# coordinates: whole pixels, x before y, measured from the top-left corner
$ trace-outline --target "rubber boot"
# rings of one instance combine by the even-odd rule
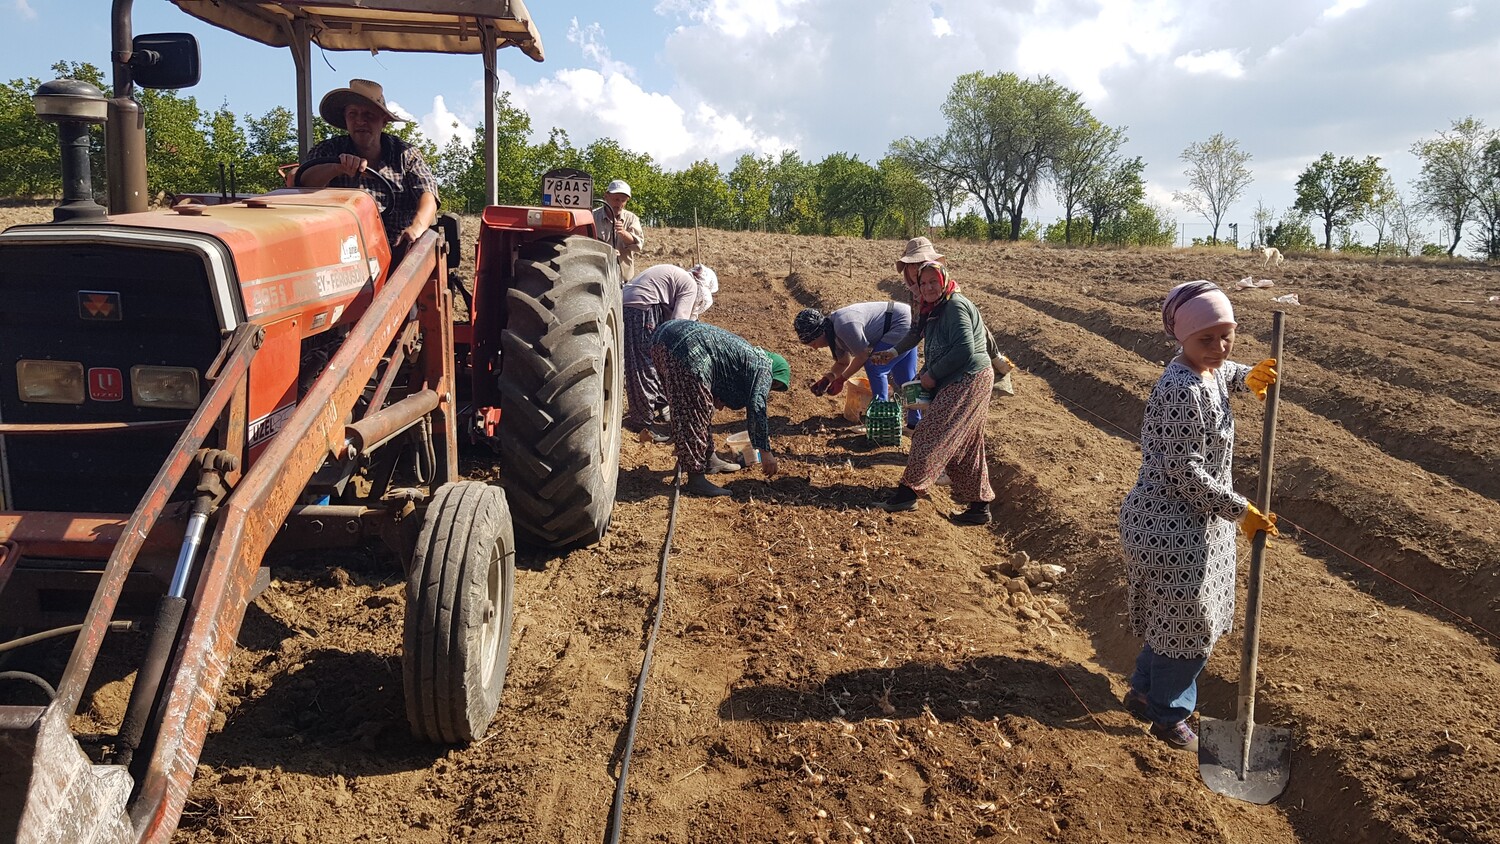
[[[722,474],[733,473],[739,471],[742,467],[737,463],[729,462],[719,457],[717,453],[711,452],[709,458],[705,474]]]
[[[688,493],[700,497],[720,497],[732,495],[730,491],[713,483],[703,473],[690,473],[688,482],[684,485],[683,490]]]

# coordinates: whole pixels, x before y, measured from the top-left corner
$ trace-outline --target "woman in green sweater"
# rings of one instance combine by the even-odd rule
[[[941,262],[929,261],[921,265],[917,290],[919,317],[915,329],[896,348],[871,355],[871,361],[882,362],[875,355],[895,357],[915,345],[919,337],[923,343],[924,365],[918,377],[924,388],[934,392],[931,404],[914,432],[906,469],[897,487],[880,507],[891,512],[915,510],[919,499],[946,469],[954,499],[967,507],[951,518],[957,524],[982,525],[990,522],[989,503],[996,497],[989,482],[984,431],[994,378],[983,321],[975,305],[956,290],[957,285]]]

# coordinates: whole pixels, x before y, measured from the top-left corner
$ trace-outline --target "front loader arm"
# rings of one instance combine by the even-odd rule
[[[165,681],[163,702],[149,762],[131,814],[139,842],[167,842],[180,817],[254,583],[266,551],[310,478],[330,455],[342,456],[346,449],[346,420],[414,306],[425,331],[446,331],[450,305],[438,234],[430,231],[417,241],[377,294],[284,427],[225,500],[203,562],[197,587],[184,617],[183,630]],[[428,355],[447,359],[447,364],[428,363],[424,370],[428,387],[439,394],[441,452],[447,456],[440,469],[456,475],[452,358],[433,341]]]

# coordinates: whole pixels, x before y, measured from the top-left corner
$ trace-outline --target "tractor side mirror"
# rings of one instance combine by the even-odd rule
[[[200,77],[199,53],[196,39],[191,33],[161,33],[136,36],[132,42],[131,73],[134,83],[147,89],[180,89],[196,85]]]

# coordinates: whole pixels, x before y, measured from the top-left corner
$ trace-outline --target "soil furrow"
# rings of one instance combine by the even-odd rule
[[[1285,724],[1306,737],[1293,759],[1294,771],[1311,773],[1284,800],[1294,825],[1311,840],[1425,841],[1433,828],[1448,825],[1447,817],[1435,817],[1429,802],[1445,789],[1473,783],[1471,770],[1447,771],[1409,798],[1393,802],[1386,792],[1405,775],[1385,743],[1404,741],[1407,752],[1425,755],[1424,742],[1442,742],[1437,730],[1423,730],[1420,737],[1389,734],[1384,724],[1418,723],[1435,708],[1451,708],[1461,721],[1482,710],[1487,693],[1467,686],[1469,671],[1498,678],[1491,649],[1448,626],[1449,618],[1425,618],[1418,612],[1375,604],[1356,590],[1370,588],[1357,573],[1331,577],[1328,569],[1289,540],[1276,542],[1267,599],[1276,616],[1265,621],[1263,671],[1276,679],[1261,702],[1261,721]],[[1112,416],[1122,404],[1115,367],[1097,366],[1096,339],[1086,343],[1075,325],[1045,325],[1047,317],[1035,313],[1001,342],[1026,371],[1017,384],[1022,396],[1005,401],[991,430],[994,469],[1005,505],[1001,531],[1018,547],[1046,559],[1062,560],[1080,576],[1070,589],[1076,619],[1091,632],[1103,661],[1124,672],[1134,654],[1135,640],[1120,634],[1123,588],[1114,535],[1114,496],[1100,503],[1098,487],[1132,483],[1138,453],[1126,438],[1105,434],[1097,418],[1077,411],[1078,402]],[[1344,656],[1294,644],[1316,629],[1329,636],[1346,636],[1355,655],[1390,650],[1390,634],[1377,617],[1393,614],[1423,630],[1417,648],[1431,658],[1451,662],[1459,673],[1441,686],[1413,689],[1409,695],[1384,695],[1386,680],[1342,671]],[[1233,636],[1222,644],[1213,663],[1214,681],[1205,683],[1204,709],[1232,718],[1239,641]],[[1320,722],[1324,698],[1351,700],[1360,720],[1350,725],[1343,716]],[[1489,811],[1478,800],[1444,801],[1453,817]],[[1480,768],[1481,794],[1496,786],[1496,775]],[[1054,402],[1052,390],[1070,391],[1076,397]],[[973,291],[988,315],[996,303]],[[1374,608],[1347,614],[1351,602]],[[1016,324],[997,314],[991,324]],[[1131,412],[1139,424],[1139,398]]]

